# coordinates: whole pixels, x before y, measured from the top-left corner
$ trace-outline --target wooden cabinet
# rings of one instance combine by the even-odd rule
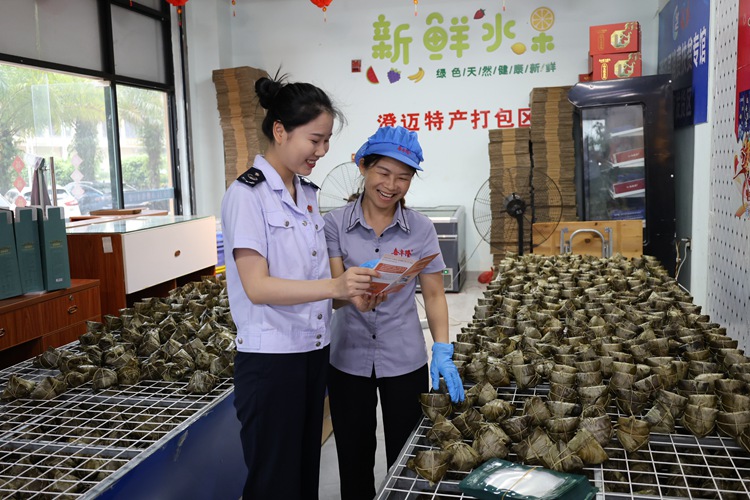
[[[99,284],[99,280],[83,279],[72,279],[70,288],[38,294],[30,294],[0,301],[0,369],[35,356],[50,347],[57,347],[75,341],[86,330],[86,321],[101,321]]]
[[[68,228],[68,240],[71,276],[79,278],[94,278],[100,280],[101,314],[119,315],[119,310],[144,297],[165,296],[171,289],[191,281],[198,280],[201,276],[213,274],[217,260],[216,239],[216,223],[214,217],[180,216],[147,216]]]

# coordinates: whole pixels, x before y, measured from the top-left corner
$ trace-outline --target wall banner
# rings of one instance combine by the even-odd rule
[[[708,0],[670,0],[659,14],[658,73],[672,74],[674,89],[675,123],[677,127],[707,122],[708,93],[710,4]]]

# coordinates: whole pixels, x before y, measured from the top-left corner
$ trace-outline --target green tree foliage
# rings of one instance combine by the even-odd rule
[[[59,135],[61,131],[71,130],[75,133],[67,153],[76,152],[82,160],[79,168],[85,180],[98,181],[98,173],[108,177],[100,168],[104,154],[101,146],[98,127],[106,121],[105,104],[110,97],[109,89],[95,81],[72,75],[62,74],[0,63],[0,189],[8,190],[16,176],[11,164],[27,140],[36,136]],[[117,86],[117,107],[122,127],[126,123],[132,125],[146,154],[132,159],[123,158],[123,182],[141,184],[141,188],[154,188],[166,185],[168,171],[166,149],[167,125],[166,98],[163,92],[124,86]],[[68,159],[56,158],[57,178],[68,180],[73,169]]]

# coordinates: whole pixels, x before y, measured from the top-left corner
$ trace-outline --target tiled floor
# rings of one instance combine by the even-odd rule
[[[446,293],[449,310],[450,330],[451,341],[455,341],[456,334],[460,332],[460,328],[470,322],[474,311],[474,307],[486,286],[478,283],[477,278],[478,273],[469,273],[460,293]],[[338,462],[336,454],[335,433],[322,445],[319,500],[340,500],[338,469]],[[378,447],[376,455],[375,469],[376,489],[386,476],[385,447],[380,413],[378,411],[378,429],[377,433]],[[424,330],[428,353],[431,352],[432,340],[428,329]],[[420,316],[424,318],[424,310],[421,304],[421,295],[417,294],[418,306]]]

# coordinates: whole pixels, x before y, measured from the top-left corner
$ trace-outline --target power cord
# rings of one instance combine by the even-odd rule
[[[679,276],[681,269],[688,257],[687,251],[691,249],[691,238],[682,238],[675,241],[676,256],[675,267],[675,280],[679,279]],[[684,259],[680,253],[680,244],[684,244]]]

